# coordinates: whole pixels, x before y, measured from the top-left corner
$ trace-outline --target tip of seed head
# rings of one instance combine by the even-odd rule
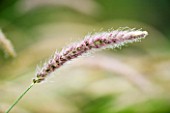
[[[146,35],[149,33],[146,31],[134,31],[134,33],[133,31],[134,35],[138,36],[139,35],[143,35],[141,34]]]
[[[148,32],[146,31],[135,31],[131,34],[135,37],[145,38],[148,34]]]
[[[143,35],[144,33],[146,37],[148,34],[148,32],[147,31],[143,31]]]

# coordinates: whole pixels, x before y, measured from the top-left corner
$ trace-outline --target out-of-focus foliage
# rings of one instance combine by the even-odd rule
[[[139,29],[142,28],[149,32],[149,36],[140,43],[132,44],[119,50],[106,50],[98,53],[89,58],[84,57],[73,61],[65,65],[54,73],[52,77],[48,79],[45,83],[41,84],[35,86],[12,111],[11,113],[68,113],[170,113],[170,70],[169,72],[170,66],[170,40],[170,27],[169,23],[170,17],[169,8],[170,4],[170,0],[94,0],[0,0],[0,28],[8,39],[12,42],[17,54],[17,58],[6,57],[2,49],[0,49],[0,113],[5,111],[30,83],[35,74],[36,66],[41,65],[53,54],[56,49],[59,50],[64,46],[68,44],[81,39],[88,33],[103,30],[107,30],[111,28],[116,29],[120,27],[126,26]]]

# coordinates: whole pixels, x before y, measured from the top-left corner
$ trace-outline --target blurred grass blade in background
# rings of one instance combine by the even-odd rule
[[[14,48],[11,42],[9,42],[11,41],[7,39],[3,33],[1,29],[0,30],[0,46],[4,51],[7,56],[17,57],[16,56],[16,51],[15,53]]]

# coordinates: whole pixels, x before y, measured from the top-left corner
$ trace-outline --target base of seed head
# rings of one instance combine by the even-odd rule
[[[39,83],[45,79],[33,79],[33,83]]]

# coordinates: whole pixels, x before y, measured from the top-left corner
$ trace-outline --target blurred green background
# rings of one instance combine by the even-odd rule
[[[170,15],[169,10],[170,4],[170,0],[0,0],[0,27],[8,39],[12,42],[17,54],[16,58],[7,57],[2,49],[0,49],[0,113],[3,113],[25,89],[31,82],[35,74],[37,66],[42,66],[43,62],[47,61],[57,48],[58,52],[65,46],[70,43],[81,40],[87,34],[91,32],[106,31],[111,28],[116,29],[120,27],[141,28],[149,33],[148,37],[140,43],[131,44],[121,49],[113,50],[107,50],[96,53],[87,57],[83,57],[72,61],[56,71],[46,82],[35,86],[28,93],[10,113],[170,113],[170,50]]]

